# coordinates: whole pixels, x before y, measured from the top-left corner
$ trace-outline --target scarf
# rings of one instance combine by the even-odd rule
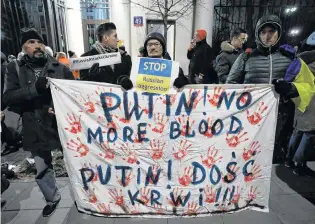
[[[40,74],[45,66],[48,60],[46,53],[45,56],[41,58],[37,58],[33,57],[32,58],[27,55],[25,55],[25,61],[30,67],[33,70],[36,77],[36,80],[40,75]]]
[[[92,47],[97,50],[99,54],[103,54],[117,52],[117,49],[114,49],[108,46],[106,46],[97,41],[96,41],[94,45]]]

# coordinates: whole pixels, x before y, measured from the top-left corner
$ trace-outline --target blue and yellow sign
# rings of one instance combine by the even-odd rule
[[[137,77],[136,78],[136,90],[154,93],[164,94],[168,93],[170,88],[171,84],[172,69],[173,61],[161,59],[147,58],[140,58]]]

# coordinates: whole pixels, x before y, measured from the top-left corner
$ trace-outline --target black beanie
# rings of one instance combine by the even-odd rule
[[[155,32],[150,32],[152,33],[148,34],[144,43],[145,52],[147,49],[147,44],[149,40],[153,39],[158,40],[161,44],[163,48],[163,57],[166,51],[166,42],[164,37],[161,33]]]
[[[25,42],[31,39],[37,39],[43,42],[44,43],[43,37],[39,34],[37,30],[33,28],[29,29],[24,29],[26,28],[22,29],[21,34],[21,45],[24,45]]]

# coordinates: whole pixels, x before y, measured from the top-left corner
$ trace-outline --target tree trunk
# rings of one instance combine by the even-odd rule
[[[166,49],[164,50],[167,51],[167,35],[168,27],[167,29],[168,23],[168,0],[165,0],[164,5],[164,19],[163,17],[164,30],[165,46]]]

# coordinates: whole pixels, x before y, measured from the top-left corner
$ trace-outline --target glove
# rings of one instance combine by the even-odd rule
[[[175,80],[173,84],[175,87],[179,89],[183,87],[188,84],[189,84],[188,80],[185,76],[181,75],[182,76],[178,76]]]
[[[282,95],[286,95],[292,91],[292,84],[282,79],[274,79],[272,82],[272,83],[275,87],[275,91],[279,94]]]
[[[203,78],[204,76],[204,75],[200,73],[199,75],[195,75],[194,81],[195,79],[196,84],[203,84],[204,82]]]
[[[125,78],[121,80],[121,85],[125,90],[129,90],[133,88],[133,84],[131,80],[130,79],[126,77],[127,78]]]
[[[89,75],[92,76],[98,75],[100,71],[99,64],[100,63],[94,63],[90,69],[89,71]]]
[[[38,94],[42,94],[45,90],[47,87],[48,79],[45,77],[38,77],[38,78],[35,84],[36,89]]]

